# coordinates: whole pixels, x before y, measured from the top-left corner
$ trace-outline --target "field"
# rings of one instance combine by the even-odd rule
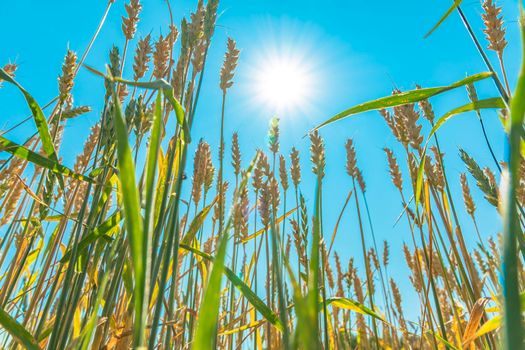
[[[214,33],[220,28],[221,5],[218,0],[196,1],[193,12],[176,20],[168,0],[164,15],[170,18],[170,25],[158,34],[147,28],[138,32],[142,12],[149,1],[130,0],[116,10],[117,2],[109,1],[97,28],[83,53],[67,49],[59,75],[56,97],[45,105],[24,88],[29,82],[17,77],[25,66],[9,61],[0,70],[0,95],[8,89],[20,96],[27,114],[0,132],[0,349],[524,349],[522,312],[525,309],[525,150],[523,123],[525,117],[525,44],[519,76],[508,76],[505,59],[506,25],[519,27],[525,41],[525,16],[517,22],[503,22],[502,9],[491,0],[484,0],[480,6],[484,37],[478,36],[456,0],[426,36],[438,31],[453,15],[469,36],[485,69],[438,86],[415,86],[403,91],[394,87],[392,93],[350,107],[331,117],[327,114],[309,130],[300,130],[309,144],[308,152],[281,146],[288,139],[278,117],[269,118],[265,149],[244,149],[240,140],[260,136],[239,132],[229,134],[231,95],[235,93],[239,57],[244,54],[232,36],[225,42],[215,42]],[[375,113],[388,127],[397,147],[383,149],[384,157],[370,161],[382,163],[389,170],[383,174],[383,186],[396,189],[400,215],[393,225],[405,225],[407,233],[400,249],[393,234],[390,241],[376,238],[381,217],[375,214],[360,163],[365,156],[352,138],[344,140],[344,158],[331,165],[324,129],[336,128],[345,118]],[[69,167],[62,156],[62,141],[73,120],[95,114],[93,106],[76,104],[73,98],[79,70],[96,78],[99,115],[82,147],[73,150],[76,159]],[[461,141],[441,137],[442,128],[449,120],[468,112],[476,120],[476,129],[468,130],[483,139],[482,151],[490,160],[488,167],[477,160],[461,146]],[[91,65],[88,58],[109,16],[122,16],[120,40],[107,55],[106,66]],[[201,130],[193,126],[202,118],[199,107],[217,102],[215,143],[201,137]],[[446,113],[433,112],[432,98],[463,90],[470,101],[457,101],[455,107]],[[289,67],[278,73],[275,80],[289,73],[290,84],[277,92],[285,102],[294,98],[287,90],[303,89],[306,82]],[[350,186],[338,192],[344,206],[332,205],[333,183],[326,169],[339,169]],[[497,111],[503,139],[492,140],[483,119],[488,110]],[[221,92],[219,101],[207,101],[201,92],[210,81],[208,75],[220,70],[215,89]],[[351,217],[354,255],[338,240],[345,218]],[[488,232],[483,225],[493,214],[501,217],[500,232]],[[22,141],[13,142],[12,133],[31,123],[36,133],[27,132]],[[226,50],[220,68],[209,57],[216,46]],[[449,158],[459,157],[463,163],[460,176],[449,168]],[[441,148],[448,143],[460,142],[459,155],[447,154]],[[478,97],[477,84],[490,85],[490,97]],[[404,257],[406,270],[392,264],[392,256]],[[495,150],[497,142],[504,142],[505,156]]]

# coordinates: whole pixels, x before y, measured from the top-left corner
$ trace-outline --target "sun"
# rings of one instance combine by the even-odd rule
[[[281,55],[277,54],[261,62],[261,66],[257,70],[256,83],[256,94],[259,99],[277,112],[281,112],[286,110],[299,108],[308,100],[312,91],[312,78],[311,73],[305,63],[298,58],[290,55]]]

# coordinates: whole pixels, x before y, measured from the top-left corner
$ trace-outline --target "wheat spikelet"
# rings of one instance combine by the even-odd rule
[[[435,116],[432,106],[428,100],[429,99],[425,99],[418,102],[419,109],[423,112],[423,116],[432,124],[434,122]],[[417,89],[421,89],[421,86],[417,85],[416,86]]]
[[[498,205],[498,199],[497,188],[495,185],[495,180],[491,180],[483,170],[479,166],[464,150],[460,149],[460,156],[463,161],[467,167],[469,172],[476,180],[477,186],[481,189],[485,196],[488,202],[497,207]]]
[[[78,106],[80,107],[76,107],[63,111],[62,116],[63,119],[69,119],[74,118],[83,114],[85,114],[91,112],[91,107],[87,106]]]
[[[274,176],[270,176],[272,177],[268,180],[268,187],[270,192],[272,208],[274,213],[276,213],[278,209],[280,202],[280,197],[279,186],[278,182]]]
[[[13,218],[15,210],[24,191],[24,187],[22,183],[23,179],[19,178],[18,177],[18,181],[11,190],[9,194],[4,201],[3,214],[2,218],[0,220],[0,227],[10,222]]]
[[[356,168],[355,175],[355,177],[362,192],[365,193],[366,191],[366,186],[361,170],[358,168]]]
[[[77,58],[76,54],[72,50],[68,50],[65,57],[64,62],[62,66],[62,75],[58,78],[59,88],[60,100],[66,104],[67,109],[71,108],[72,104],[71,90],[72,90],[74,83],[73,81],[77,65],[76,62]]]
[[[207,4],[204,17],[203,30],[206,40],[209,42],[214,33],[215,26],[217,14],[218,5],[219,1],[217,0],[209,0]]]
[[[383,148],[384,152],[386,153],[389,167],[389,172],[393,183],[397,189],[398,189],[401,193],[403,188],[402,177],[397,160],[391,149],[387,148]]]
[[[285,157],[281,154],[279,157],[279,172],[280,182],[284,192],[288,189],[289,185],[288,181],[288,177]]]
[[[317,130],[309,134],[310,142],[310,150],[311,160],[313,164],[312,169],[313,173],[319,177],[317,178],[324,178],[325,158],[325,151],[324,142]]]
[[[388,240],[384,240],[383,252],[382,257],[382,261],[384,266],[387,267],[389,263],[389,245],[387,241]]]
[[[151,59],[152,48],[150,43],[151,37],[150,33],[148,35],[138,41],[134,58],[133,70],[134,72],[134,80],[137,81],[143,78],[149,67],[149,63]]]
[[[290,173],[291,175],[292,181],[295,187],[297,188],[301,181],[301,171],[300,164],[299,151],[294,147],[293,147],[290,155],[291,161]]]
[[[355,177],[357,167],[356,154],[352,139],[347,139],[346,144],[345,142],[346,156],[346,171],[349,176],[354,177]]]
[[[279,152],[279,119],[275,117],[270,120],[270,126],[268,136],[269,148],[272,153],[275,154]]]
[[[132,40],[136,32],[138,21],[139,23],[139,15],[142,9],[142,5],[141,5],[139,0],[130,0],[129,4],[125,4],[125,8],[128,17],[122,17],[122,29],[126,40]]]
[[[240,51],[236,48],[236,44],[234,40],[228,37],[227,46],[227,51],[225,55],[224,62],[220,74],[220,89],[225,93],[233,84],[234,71],[237,65],[238,60]]]
[[[165,37],[161,34],[158,39],[154,46],[155,46],[155,50],[153,54],[154,67],[153,76],[158,79],[163,78],[167,73],[170,57],[169,58],[170,52],[170,42],[169,37]]]
[[[268,184],[264,184],[259,190],[258,207],[259,214],[261,218],[261,222],[265,228],[268,226],[270,217],[270,208],[272,197]]]
[[[334,273],[330,264],[328,254],[325,243],[323,241],[322,246],[322,251],[324,258],[324,264],[325,274],[328,285],[330,289],[334,289],[335,285]]]
[[[237,177],[240,173],[241,167],[241,156],[238,138],[238,134],[236,131],[232,136],[231,154],[232,160],[232,164],[234,171],[234,173]]]
[[[239,199],[234,205],[233,214],[233,224],[235,231],[240,233],[240,235],[244,237],[247,236],[248,230],[249,206],[248,191],[245,187],[240,194]]]
[[[338,254],[334,250],[334,256],[337,275],[337,279],[336,281],[337,285],[336,296],[339,297],[343,297],[344,295],[344,289],[343,284],[344,274],[342,270],[342,267],[340,258]]]
[[[496,6],[492,0],[485,0],[482,5],[484,12],[482,16],[485,27],[484,32],[489,43],[488,48],[494,51],[501,57],[506,46],[507,46],[507,42],[505,38],[505,29],[503,26],[503,20],[501,16],[501,7]]]
[[[193,166],[192,189],[192,198],[195,203],[196,207],[200,201],[206,172],[206,161],[205,154],[207,145],[208,144],[201,140],[198,145],[194,157]]]
[[[469,215],[473,216],[476,209],[475,203],[474,203],[468,183],[466,176],[463,172],[460,175],[460,179],[462,190],[463,197],[465,206],[467,211]]]
[[[197,44],[199,40],[203,37],[203,27],[204,23],[205,9],[202,1],[198,2],[197,10],[193,13],[191,13],[190,18],[190,22],[188,26],[188,43],[190,47],[194,48]]]

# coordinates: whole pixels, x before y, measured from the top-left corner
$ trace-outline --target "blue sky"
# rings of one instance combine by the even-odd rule
[[[394,85],[402,89],[412,89],[416,83],[425,86],[445,85],[485,69],[458,17],[454,13],[431,38],[423,40],[424,35],[450,5],[450,1],[339,1],[225,0],[220,3],[220,16],[206,71],[205,82],[193,130],[193,139],[205,138],[212,145],[218,145],[220,101],[218,78],[227,36],[233,37],[242,51],[235,81],[227,100],[226,135],[238,130],[245,161],[252,156],[255,149],[266,145],[266,128],[276,109],[251,98],[250,92],[254,85],[253,72],[261,69],[261,59],[273,52],[289,51],[301,56],[316,73],[315,87],[306,108],[281,114],[281,150],[287,154],[294,144],[302,151],[305,190],[312,190],[313,177],[306,173],[310,167],[307,154],[308,142],[302,137],[310,128],[352,105],[389,94]],[[68,47],[80,54],[88,44],[106,5],[105,1],[49,1],[19,0],[9,4],[9,13],[1,22],[0,65],[12,60],[20,65],[16,78],[43,105],[56,95],[61,63]],[[409,232],[405,224],[393,225],[401,210],[399,196],[390,181],[383,146],[393,147],[401,162],[404,155],[377,111],[354,117],[322,129],[322,135],[327,139],[327,169],[324,197],[327,232],[331,233],[334,221],[342,206],[351,183],[344,170],[344,142],[349,136],[354,139],[367,186],[367,195],[378,241],[388,239],[393,251],[391,273],[407,283],[405,264],[400,250],[402,242],[409,241]],[[456,201],[467,237],[473,237],[471,221],[466,217],[459,191],[458,174],[466,170],[458,156],[458,146],[464,147],[481,165],[492,165],[474,113],[454,118],[439,133],[453,192],[458,194]],[[100,79],[81,69],[74,90],[75,104],[92,106],[94,111],[68,123],[61,153],[65,163],[71,165],[91,126],[97,121],[104,92]],[[124,1],[118,0],[113,6],[108,19],[86,62],[101,69],[107,60],[107,54],[113,43],[122,49],[121,18],[124,13]],[[517,27],[517,2],[500,1],[504,8],[509,45],[504,56],[512,86],[519,61],[519,35]],[[160,0],[145,0],[138,35],[166,33],[168,18],[165,2]],[[0,128],[5,129],[28,116],[23,100],[12,87],[4,87],[0,92]],[[334,248],[345,257],[355,255],[357,261],[361,261],[355,210],[352,206],[347,211]],[[479,191],[472,189],[478,204],[478,219],[483,235],[492,235],[499,230],[500,223],[495,211],[482,201]],[[498,157],[503,155],[504,137],[495,111],[483,113],[490,137]],[[468,100],[464,89],[431,100],[438,116]],[[482,42],[481,8],[478,1],[464,1],[463,8]],[[177,23],[192,10],[196,1],[171,1]],[[6,136],[20,142],[34,132],[34,126],[28,123]],[[495,97],[496,90],[490,81],[477,84],[480,97]]]

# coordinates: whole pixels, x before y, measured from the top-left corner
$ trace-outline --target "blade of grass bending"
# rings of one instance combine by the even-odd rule
[[[213,207],[218,199],[217,195],[212,202],[207,206],[200,211],[194,218],[191,223],[186,233],[182,239],[180,244],[189,246],[195,237],[198,231],[203,224],[210,211]]]
[[[117,141],[117,149],[119,176],[120,184],[119,188],[121,192],[124,209],[124,219],[130,245],[134,278],[135,282],[134,291],[134,303],[135,317],[133,329],[134,343],[135,347],[144,347],[145,341],[146,315],[143,314],[142,307],[145,295],[144,294],[146,284],[144,248],[145,240],[143,229],[142,218],[140,211],[139,193],[136,185],[135,176],[135,168],[129,143],[127,129],[122,113],[120,103],[117,95],[113,86],[114,124]]]
[[[522,59],[520,71],[514,95],[511,101],[510,115],[509,146],[507,188],[504,199],[503,222],[503,237],[502,266],[504,309],[503,326],[503,343],[505,349],[520,349],[523,345],[523,331],[520,302],[516,237],[519,232],[519,224],[515,198],[519,179],[519,168],[521,160],[520,149],[521,136],[525,114],[525,16],[520,6],[520,24],[522,40]]]
[[[4,136],[0,136],[0,151],[8,152],[14,156],[32,163],[47,169],[57,174],[87,182],[93,182],[92,178],[77,173],[55,160],[45,157],[3,137]]]
[[[30,334],[28,330],[26,329],[14,319],[6,312],[2,309],[0,309],[0,325],[21,345],[30,350],[39,350],[40,348],[37,342],[34,337]]]
[[[42,147],[47,156],[53,160],[58,161],[53,142],[46,119],[41,108],[33,97],[17,82],[8,74],[4,70],[0,68],[0,78],[16,86],[22,93],[33,115],[38,132],[42,143]]]
[[[240,240],[241,243],[245,243],[264,233],[265,231],[269,229],[271,225],[269,224],[261,229],[260,229],[254,233]],[[275,220],[275,224],[278,224],[282,222],[285,218],[294,213],[297,209],[297,207],[295,207],[279,217]]]
[[[440,19],[424,37],[424,39],[428,38],[450,15],[457,7],[461,4],[462,0],[454,0],[453,4],[445,13]]]
[[[80,253],[99,238],[105,237],[114,230],[118,228],[122,217],[122,212],[119,210],[117,210],[101,224],[97,227],[90,233],[81,239],[78,245],[78,252]],[[62,263],[67,263],[71,257],[72,251],[70,248],[64,255],[60,261]]]
[[[174,95],[173,88],[166,80],[160,79],[149,82],[139,82],[126,80],[118,77],[108,77],[101,72],[87,65],[83,66],[95,74],[115,82],[121,83],[132,86],[148,89],[163,91],[165,97],[173,108],[174,109],[178,124],[183,128],[183,137],[186,143],[190,143],[191,141],[189,126],[185,117],[185,113],[183,107],[175,97]]]
[[[333,297],[331,298],[327,298],[325,301],[326,304],[338,307],[338,308],[350,310],[361,314],[370,316],[375,318],[387,324],[387,321],[374,311],[368,307],[354,300],[348,298],[340,297]]]
[[[316,130],[334,122],[349,116],[369,111],[375,110],[418,102],[427,99],[431,97],[468,84],[491,77],[494,74],[490,72],[483,72],[469,76],[450,85],[438,87],[417,89],[404,92],[394,95],[381,98],[363,103],[350,108],[336,115],[314,128]]]
[[[259,298],[255,292],[235,274],[232,270],[225,266],[224,269],[224,273],[226,276],[232,283],[250,303],[255,309],[263,315],[265,319],[278,329],[279,331],[283,331],[283,324],[277,315]],[[193,253],[209,261],[214,261],[214,257],[202,251],[185,244],[180,243],[180,248]]]
[[[422,188],[422,181],[426,157],[425,157],[429,142],[439,128],[451,118],[457,115],[468,112],[483,109],[505,108],[505,103],[501,97],[496,97],[487,99],[475,101],[456,108],[446,113],[441,117],[436,122],[429,133],[422,152],[420,162],[418,169],[418,174],[416,184],[416,190],[415,199],[416,209],[417,211]]]

